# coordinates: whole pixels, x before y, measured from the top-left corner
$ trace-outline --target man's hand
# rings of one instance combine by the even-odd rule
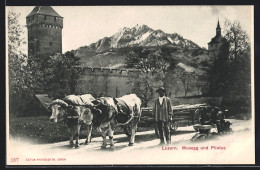
[[[172,115],[169,115],[169,120],[172,121]]]

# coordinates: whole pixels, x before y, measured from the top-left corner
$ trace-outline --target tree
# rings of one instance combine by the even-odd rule
[[[147,106],[148,101],[152,98],[153,94],[153,87],[163,85],[167,92],[167,77],[169,77],[169,73],[174,69],[176,65],[176,61],[175,60],[171,54],[171,49],[167,48],[154,49],[136,48],[138,49],[132,51],[127,54],[126,58],[126,62],[125,64],[127,68],[134,68],[139,70],[142,72],[140,73],[138,79],[134,78],[134,85],[133,92],[137,93],[143,101],[145,107],[146,106]]]
[[[64,54],[56,54],[52,56],[50,56],[48,62],[47,62],[48,67],[46,67],[44,73],[46,85],[45,83],[45,89],[49,96],[53,98],[62,98],[69,94],[75,94],[77,85],[80,77],[81,71],[82,71],[80,67],[78,67],[80,63],[79,62],[80,58],[75,56],[72,52],[67,52]]]
[[[246,86],[250,85],[251,81],[250,76],[251,78],[251,64],[250,51],[250,47],[249,38],[245,30],[243,30],[241,26],[239,21],[234,21],[232,22],[226,19],[225,24],[225,28],[224,33],[225,31],[225,37],[228,41],[230,45],[229,50],[229,57],[231,69],[230,75],[230,79],[232,84],[237,83],[241,84],[243,86],[242,89],[248,89],[247,88]],[[239,80],[244,80],[240,82],[239,81]],[[240,91],[241,89],[237,89]]]
[[[229,96],[233,95],[231,96],[238,98],[234,100],[240,100],[236,102],[233,103],[241,103],[242,105],[238,106],[241,108],[247,108],[247,112],[250,113],[251,103],[250,104],[251,96],[251,59],[250,55],[251,51],[250,46],[250,41],[248,35],[245,30],[241,27],[241,25],[239,21],[232,21],[226,20],[225,23],[225,30],[224,28],[225,38],[228,40],[229,44],[229,49],[230,73],[230,82],[228,86],[229,94]],[[245,111],[242,109],[238,112],[245,112]]]
[[[225,20],[224,35],[226,39],[228,45],[223,45],[218,53],[214,53],[214,55],[211,61],[202,63],[204,67],[202,68],[207,72],[207,76],[209,84],[209,91],[208,95],[213,96],[219,96],[226,97],[232,100],[230,104],[235,108],[245,107],[250,108],[250,102],[248,102],[251,98],[250,94],[251,86],[251,72],[250,47],[249,38],[245,30],[241,26],[239,21],[233,21]]]
[[[125,64],[126,68],[133,68],[137,69],[141,71],[141,74],[138,75],[138,79],[137,77],[130,78],[130,81],[133,82],[133,87],[132,91],[138,95],[141,99],[144,106],[147,107],[148,103],[148,101],[152,98],[153,94],[153,90],[152,88],[154,80],[154,78],[156,70],[156,56],[152,55],[152,51],[148,49],[138,48],[133,51],[130,51],[127,55]]]
[[[231,61],[231,62],[235,62],[238,60],[239,60],[245,56],[245,54],[249,52],[250,50],[250,46],[248,34],[246,32],[241,26],[240,22],[236,20],[232,22],[233,21],[226,20],[225,23],[225,27],[224,31],[225,37],[229,43],[229,57]]]
[[[155,51],[153,55],[155,56],[156,64],[156,70],[158,74],[157,79],[158,80],[162,81],[163,86],[165,89],[167,94],[168,89],[167,85],[169,84],[168,81],[170,76],[173,75],[174,70],[176,69],[177,61],[172,55],[171,52],[171,50],[167,48],[162,48],[156,51]]]
[[[22,114],[23,111],[28,101],[29,101],[33,94],[32,90],[32,86],[33,86],[29,67],[27,63],[27,56],[23,52],[22,46],[25,44],[24,38],[22,36],[24,32],[22,26],[19,24],[18,19],[20,15],[10,10],[8,13],[8,63],[9,97],[9,106],[11,114]]]
[[[201,95],[202,93],[202,89],[205,84],[203,81],[204,79],[204,75],[200,74],[199,74],[195,72],[194,75],[194,85],[196,89],[196,95]]]
[[[185,69],[181,68],[179,68],[175,70],[175,72],[177,75],[177,77],[182,83],[184,91],[184,95],[185,99],[187,97],[187,93],[189,92],[192,81],[194,78],[194,74],[193,72],[191,73],[186,72]]]

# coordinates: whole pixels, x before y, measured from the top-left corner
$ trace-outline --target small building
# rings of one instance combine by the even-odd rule
[[[52,99],[47,96],[49,95],[45,94],[36,94],[31,101],[27,106],[25,110],[26,116],[35,116],[50,115],[52,111],[48,110],[48,106],[52,103]]]

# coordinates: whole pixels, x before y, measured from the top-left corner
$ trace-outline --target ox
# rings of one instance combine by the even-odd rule
[[[75,147],[76,148],[80,147],[79,146],[79,139],[80,127],[84,122],[87,126],[87,137],[85,143],[86,144],[87,144],[91,141],[92,123],[92,122],[87,120],[89,120],[93,118],[88,116],[92,116],[91,112],[99,112],[93,106],[92,101],[96,100],[95,99],[91,94],[86,94],[78,96],[74,95],[70,95],[66,96],[63,100],[57,99],[53,101],[49,107],[52,111],[52,116],[51,114],[50,121],[53,122],[63,122],[67,125],[67,129],[70,136],[70,145],[74,147],[73,139],[74,135],[76,140]]]
[[[125,125],[129,124],[131,129],[131,135],[129,143],[129,146],[133,146],[135,139],[135,134],[137,129],[137,125],[140,119],[141,113],[141,100],[134,94],[129,94],[131,95],[126,95],[119,98],[103,97],[101,97],[93,101],[92,102],[98,110],[102,112],[98,112],[96,116],[92,115],[93,119],[88,121],[94,121],[96,126],[100,128],[103,140],[103,143],[101,147],[102,149],[106,148],[107,144],[106,141],[106,137],[108,134],[110,141],[110,148],[114,150],[114,146],[113,135],[115,127],[119,125]],[[94,111],[93,114],[95,114]]]

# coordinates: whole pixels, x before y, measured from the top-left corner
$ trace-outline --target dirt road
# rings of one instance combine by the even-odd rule
[[[80,148],[76,149],[70,147],[68,141],[51,144],[33,145],[14,141],[10,141],[11,151],[7,160],[14,156],[20,159],[12,164],[30,164],[75,165],[104,164],[108,165],[119,164],[209,164],[222,163],[220,164],[231,163],[254,163],[254,129],[252,125],[252,121],[236,120],[228,120],[233,123],[231,125],[233,132],[229,134],[216,135],[205,140],[195,141],[190,140],[199,132],[194,131],[193,126],[180,127],[176,132],[172,133],[172,145],[158,146],[159,140],[155,135],[154,131],[138,132],[136,136],[136,141],[134,146],[128,147],[128,137],[123,134],[114,136],[115,150],[110,150],[109,144],[105,150],[101,150],[102,139],[101,137],[93,138],[91,143],[88,145],[84,145],[84,139],[80,139]]]

